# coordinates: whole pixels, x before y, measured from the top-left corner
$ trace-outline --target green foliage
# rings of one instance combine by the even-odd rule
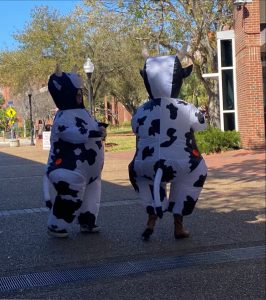
[[[0,94],[0,108],[5,102],[5,100],[1,92]]]
[[[184,80],[180,93],[179,98],[184,100],[193,104],[197,107],[204,105],[208,106],[208,96],[205,89],[204,88],[203,84],[197,80],[196,75],[194,72],[189,77]]]
[[[5,112],[5,111],[6,110],[1,108],[0,111],[0,128],[1,132],[3,130],[5,130],[8,125],[8,118]]]
[[[240,147],[240,137],[239,132],[233,131],[222,131],[218,128],[213,127],[209,127],[207,130],[200,132],[196,132],[195,135],[196,141],[199,149],[201,153],[205,153],[207,154],[219,152],[228,150],[233,149],[239,149]]]
[[[42,85],[47,83],[47,78],[54,70],[55,64],[59,62],[63,70],[70,71],[75,64],[78,68],[78,72],[82,74],[86,83],[83,65],[86,57],[90,57],[95,65],[95,69],[92,76],[93,92],[93,98],[98,108],[103,101],[104,96],[111,95],[124,104],[127,110],[132,113],[147,96],[143,82],[138,70],[143,67],[144,59],[140,54],[143,47],[148,48],[150,55],[174,54],[186,55],[187,60],[185,64],[193,62],[194,66],[194,75],[186,80],[182,91],[184,99],[195,104],[205,104],[216,96],[212,81],[208,79],[202,78],[202,74],[208,72],[216,72],[216,42],[214,33],[222,29],[222,25],[232,22],[232,0],[207,0],[201,1],[167,0],[123,0],[84,0],[83,4],[68,15],[62,16],[56,11],[51,11],[46,7],[38,6],[33,10],[29,22],[21,32],[17,32],[14,36],[20,47],[15,51],[0,52],[0,86],[10,86],[13,96],[24,95],[28,89],[29,83],[37,91]],[[35,103],[45,102],[45,98]]]

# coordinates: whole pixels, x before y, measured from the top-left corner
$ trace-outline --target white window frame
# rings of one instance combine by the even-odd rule
[[[219,92],[220,114],[220,118],[221,130],[224,131],[224,114],[229,113],[234,113],[235,115],[235,130],[238,131],[238,111],[237,106],[238,108],[237,99],[237,95],[236,74],[236,69],[235,48],[235,37],[234,30],[226,30],[228,31],[223,31],[217,32],[217,46],[218,66],[218,70]],[[234,100],[234,110],[224,110],[223,105],[223,98],[222,77],[222,71],[224,70],[233,70],[233,78]],[[222,67],[221,62],[221,41],[223,40],[231,40],[232,42],[232,66],[228,67]]]

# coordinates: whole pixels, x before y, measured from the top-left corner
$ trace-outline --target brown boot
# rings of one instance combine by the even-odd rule
[[[145,230],[142,234],[142,239],[146,241],[148,241],[153,232],[154,228],[156,223],[157,217],[158,216],[149,214],[147,224],[147,228]]]
[[[174,233],[175,239],[177,239],[188,238],[190,234],[189,233],[189,232],[184,229],[183,226],[183,216],[178,214],[174,214]]]

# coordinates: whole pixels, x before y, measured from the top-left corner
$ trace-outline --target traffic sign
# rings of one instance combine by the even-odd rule
[[[9,107],[8,109],[7,107],[6,114],[9,118],[11,118],[15,117],[16,113],[15,109],[11,107]]]

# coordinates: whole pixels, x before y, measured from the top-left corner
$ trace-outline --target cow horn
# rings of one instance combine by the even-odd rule
[[[146,41],[145,43],[144,41],[142,51],[142,56],[145,58],[143,59],[147,59],[149,56],[149,52],[146,45]]]
[[[62,73],[59,63],[57,63],[56,66],[55,70],[55,74],[59,77],[63,76],[62,75]]]

